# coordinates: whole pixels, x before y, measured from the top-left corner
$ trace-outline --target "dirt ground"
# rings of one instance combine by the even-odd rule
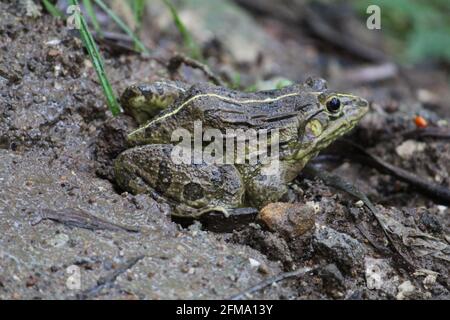
[[[184,228],[171,220],[169,207],[144,194],[135,196],[117,189],[110,164],[123,149],[123,138],[135,125],[132,119],[124,115],[114,118],[107,109],[94,69],[79,40],[62,23],[46,14],[36,19],[24,16],[14,2],[0,1],[0,299],[227,299],[272,276],[306,266],[316,268],[303,276],[283,281],[245,297],[257,299],[449,299],[449,240],[449,208],[422,196],[404,183],[361,164],[342,160],[325,165],[338,175],[354,184],[376,204],[381,219],[387,227],[398,248],[415,263],[413,270],[406,266],[387,240],[374,217],[351,196],[324,185],[321,181],[298,177],[298,192],[302,203],[312,201],[320,208],[309,231],[293,239],[271,231],[257,223],[250,223],[232,232],[218,233],[207,230],[198,222]],[[421,141],[405,138],[403,132],[414,129],[413,116],[420,113],[434,125],[445,126],[450,117],[450,100],[440,99],[425,103],[411,94],[406,82],[396,79],[370,86],[345,83],[334,77],[329,84],[340,90],[351,90],[373,102],[370,112],[349,138],[384,160],[448,188],[450,184],[450,146],[447,140],[432,139]],[[316,48],[311,43],[273,40],[260,50],[280,55],[279,61],[264,60],[265,66],[256,70],[247,67],[251,74],[289,71],[292,80],[301,81],[308,75],[322,75],[313,52]],[[114,88],[120,94],[129,84],[169,77],[164,61],[128,53],[116,54],[105,46],[101,48],[106,60],[106,70]],[[78,209],[117,225],[140,228],[141,232],[86,229],[49,219],[35,223],[36,215],[48,208],[62,215],[67,208]],[[423,95],[445,97],[445,77],[437,71],[432,74],[433,83],[418,83]],[[270,19],[263,19],[252,26],[271,32],[262,32],[268,38],[276,36],[281,26]],[[193,83],[200,75],[189,69],[184,69],[181,76]],[[157,51],[159,57],[169,56],[172,44]],[[74,288],[72,281],[79,274],[81,287]],[[300,51],[309,53],[302,60],[293,54]],[[382,252],[370,242],[378,243],[387,249]],[[412,79],[421,70],[409,70]]]

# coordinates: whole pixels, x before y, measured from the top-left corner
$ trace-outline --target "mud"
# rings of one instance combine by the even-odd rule
[[[231,233],[217,233],[205,230],[199,222],[185,228],[171,220],[169,207],[145,195],[132,196],[115,187],[111,161],[125,148],[124,136],[136,124],[126,115],[113,118],[107,109],[93,68],[78,39],[65,28],[63,23],[45,15],[37,19],[23,17],[12,2],[1,1],[0,7],[0,299],[226,299],[271,276],[300,267],[318,265],[316,271],[262,290],[248,298],[281,299],[367,299],[400,298],[449,299],[448,210],[415,193],[405,184],[355,163],[334,163],[335,173],[354,183],[371,198],[381,212],[409,229],[409,243],[399,236],[394,239],[414,260],[421,272],[407,270],[390,248],[381,254],[367,239],[389,248],[381,229],[367,210],[356,205],[356,200],[317,181],[300,178],[298,194],[303,201],[313,201],[319,205],[315,228],[300,237],[289,239],[252,222]],[[393,112],[379,112],[374,108],[351,138],[384,159],[450,188],[450,153],[448,141],[429,141],[423,150],[406,159],[399,156],[395,148],[404,141],[402,131],[413,128],[410,116],[420,111],[436,121],[445,119],[438,109],[431,111],[418,104],[412,109],[407,98],[400,98],[403,103]],[[165,66],[156,60],[135,55],[114,55],[104,48],[107,74],[119,94],[132,83],[167,77]],[[33,217],[41,209],[60,211],[67,208],[78,209],[117,225],[140,228],[140,232],[92,230],[70,226],[48,219],[34,225]],[[386,265],[390,272],[383,283],[372,283],[370,265]],[[380,105],[387,108],[384,87],[373,91],[357,88]],[[419,236],[430,242],[416,244],[410,230],[418,230],[433,237]],[[414,288],[411,294],[402,292],[407,280]],[[430,250],[420,258],[415,247]],[[434,279],[430,270],[438,273]]]

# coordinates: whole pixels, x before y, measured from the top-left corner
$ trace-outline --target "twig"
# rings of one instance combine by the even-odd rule
[[[135,233],[140,232],[140,229],[131,227],[118,225],[92,215],[85,211],[71,208],[67,208],[57,211],[49,209],[39,209],[36,214],[31,224],[36,225],[44,220],[51,220],[72,227],[76,227],[91,230],[127,231]]]
[[[398,67],[394,64],[389,62],[385,63],[347,69],[344,71],[342,77],[343,81],[348,81],[356,84],[376,82],[396,77],[398,74]]]
[[[320,178],[327,185],[334,187],[347,193],[363,201],[377,222],[380,226],[387,239],[394,249],[394,250],[402,259],[407,264],[404,264],[407,269],[412,270],[416,269],[414,262],[402,252],[397,246],[394,240],[382,222],[378,215],[376,208],[364,193],[358,190],[355,186],[344,180],[340,177],[318,169],[311,165],[309,165],[301,172],[308,175]]]
[[[255,292],[263,289],[273,284],[290,278],[297,277],[301,276],[318,268],[315,266],[313,267],[306,267],[298,269],[294,271],[281,273],[275,276],[262,281],[259,283],[229,298],[231,300],[240,300]]]
[[[203,64],[198,61],[180,54],[176,54],[169,60],[168,67],[168,71],[172,74],[176,73],[182,64],[184,64],[192,68],[201,70],[207,77],[211,81],[216,85],[221,86],[225,86],[222,80],[215,75],[214,74],[207,65]]]
[[[409,139],[417,139],[430,138],[438,140],[450,140],[450,129],[448,128],[432,127],[427,127],[427,128],[411,130],[403,133],[403,137]]]
[[[342,139],[339,143],[346,149],[345,156],[351,159],[356,160],[364,165],[369,165],[380,171],[384,172],[398,179],[399,180],[407,183],[423,194],[429,197],[439,203],[448,206],[450,205],[450,190],[442,186],[427,180],[403,169],[386,162],[375,156],[370,154],[358,145],[348,140]]]
[[[390,59],[381,51],[372,47],[365,45],[353,37],[349,36],[346,34],[338,31],[335,27],[331,25],[319,14],[312,8],[308,5],[303,6],[304,13],[303,18],[306,24],[315,35],[331,44],[365,60],[378,63],[389,61]]]
[[[251,9],[260,15],[263,14],[276,18],[294,28],[298,27],[300,23],[304,23],[311,33],[325,42],[329,43],[338,48],[352,55],[364,60],[378,63],[390,61],[382,51],[364,44],[356,38],[350,36],[336,29],[336,26],[329,22],[326,16],[313,9],[309,3],[304,1],[291,1],[290,6],[279,4],[272,1],[235,0],[240,4]]]
[[[123,264],[119,266],[116,270],[109,274],[104,277],[101,277],[97,280],[97,284],[91,288],[86,290],[79,294],[77,294],[77,298],[84,300],[95,296],[102,290],[107,287],[111,287],[116,280],[118,276],[122,274],[133,267],[137,263],[145,257],[142,255],[130,259]]]

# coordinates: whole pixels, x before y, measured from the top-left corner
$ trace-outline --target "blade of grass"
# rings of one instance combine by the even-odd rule
[[[144,12],[145,4],[146,4],[146,0],[131,0],[132,7],[135,20],[136,24],[136,33],[138,34],[142,25],[142,20]]]
[[[147,54],[150,54],[148,50],[145,46],[131,29],[123,22],[121,18],[116,15],[102,0],[94,0],[97,5],[110,16],[119,27],[128,35],[132,38],[135,45],[141,51]]]
[[[108,107],[114,116],[118,115],[120,112],[120,107],[115,96],[114,92],[106,75],[104,68],[102,59],[92,35],[89,30],[86,22],[82,14],[77,11],[74,11],[75,17],[79,22],[81,38],[90,56],[104,92],[107,102]],[[71,4],[79,7],[78,0],[70,0]]]
[[[45,9],[54,17],[62,18],[64,16],[62,12],[52,3],[48,0],[44,0],[42,1]]]
[[[181,20],[175,7],[169,0],[162,0],[166,5],[170,11],[175,24],[181,35],[185,46],[190,52],[190,57],[198,60],[202,60],[202,57],[200,49],[185,26]]]
[[[135,22],[135,34],[139,36],[142,26],[142,22],[146,1],[147,0],[128,0],[128,2],[133,11],[133,15]],[[135,44],[135,50],[139,50],[137,46]]]
[[[103,36],[103,34],[96,16],[91,0],[83,0],[83,5],[86,10],[86,11],[90,18],[93,26],[96,32],[101,36]]]

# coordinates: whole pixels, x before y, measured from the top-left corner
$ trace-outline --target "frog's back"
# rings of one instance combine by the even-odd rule
[[[177,129],[184,128],[190,132],[194,132],[194,122],[199,121],[203,130],[211,128],[218,129],[223,132],[227,129],[253,129],[257,130],[264,129],[286,129],[290,131],[295,131],[301,119],[302,110],[313,103],[313,97],[307,93],[315,90],[310,85],[304,84],[288,86],[282,89],[263,91],[252,93],[244,93],[204,83],[194,85],[165,111],[146,125],[131,133],[129,139],[145,143],[169,143],[173,132]]]

